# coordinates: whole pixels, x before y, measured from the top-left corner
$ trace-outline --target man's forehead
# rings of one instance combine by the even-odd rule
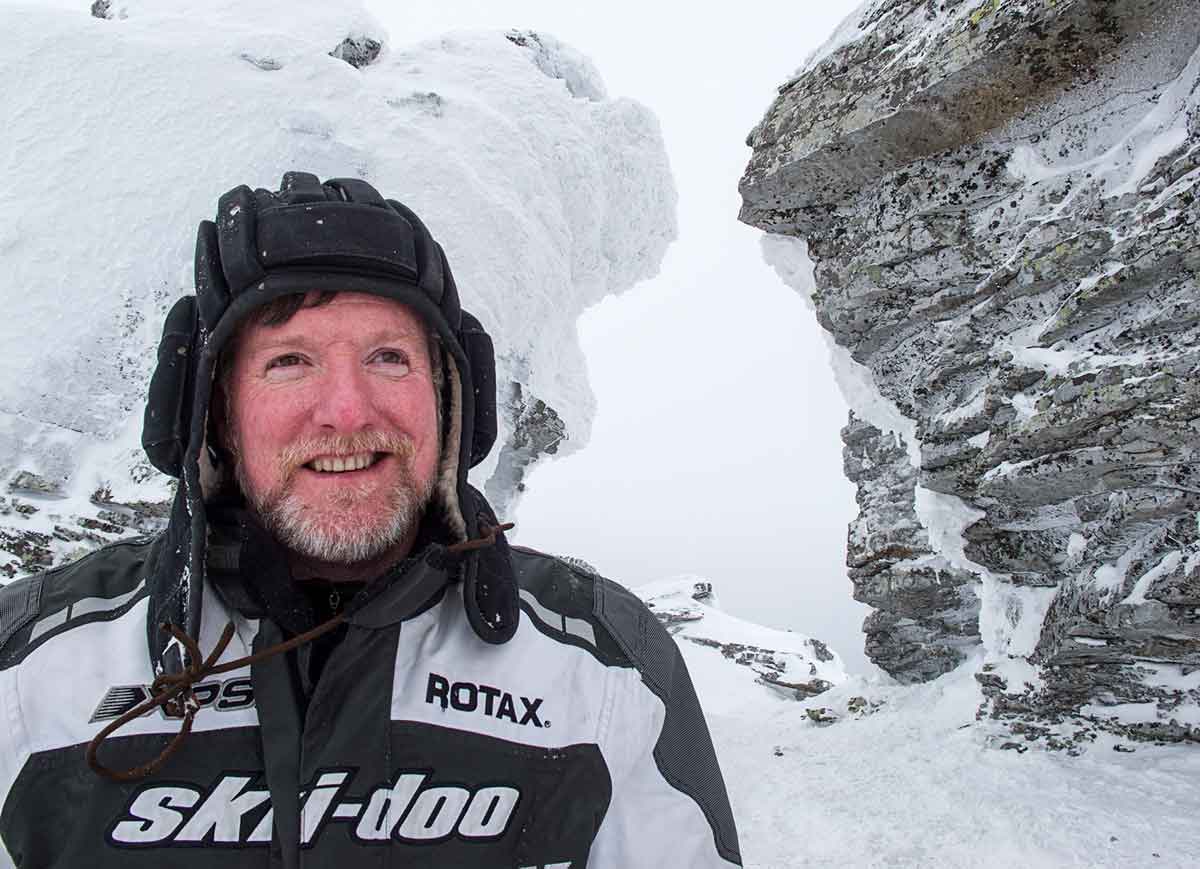
[[[343,292],[326,301],[315,303],[315,294],[306,297],[303,304],[282,322],[265,322],[253,317],[242,330],[241,343],[257,347],[299,341],[318,343],[327,338],[350,339],[369,341],[381,338],[423,338],[428,335],[428,328],[413,309],[393,299],[367,294]]]

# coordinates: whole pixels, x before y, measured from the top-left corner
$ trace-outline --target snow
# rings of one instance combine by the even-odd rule
[[[923,526],[927,529],[930,546],[949,561],[954,567],[974,573],[982,573],[986,570],[969,559],[964,552],[965,543],[963,534],[967,527],[984,517],[984,512],[971,507],[958,497],[917,486],[915,490],[915,511]]]
[[[839,50],[862,39],[875,30],[878,20],[866,27],[862,27],[862,20],[873,0],[865,0],[845,18],[824,43],[819,46],[807,57],[802,65],[793,75],[790,80],[794,81],[807,72],[817,66],[827,58]]]
[[[1173,573],[1179,566],[1182,561],[1182,553],[1177,550],[1166,553],[1156,566],[1144,574],[1138,579],[1130,593],[1122,602],[1124,604],[1139,605],[1147,602],[1146,595],[1155,581],[1164,576]]]
[[[985,430],[967,439],[967,443],[972,446],[981,450],[986,448],[990,441],[990,431]]]
[[[2,1],[8,42],[23,48],[0,56],[0,108],[9,126],[0,153],[11,174],[0,197],[4,275],[0,290],[9,311],[0,326],[5,355],[0,380],[0,478],[28,469],[60,484],[72,503],[58,505],[65,514],[88,510],[87,495],[106,484],[118,500],[163,499],[166,481],[144,475],[139,440],[143,398],[164,313],[174,299],[189,290],[196,224],[212,216],[218,196],[240,182],[274,189],[286,169],[365,178],[421,215],[448,253],[465,306],[483,320],[495,339],[502,402],[515,382],[554,409],[568,427],[560,456],[586,444],[595,407],[575,326],[583,309],[654,274],[676,229],[675,194],[657,121],[647,109],[629,99],[609,99],[591,62],[554,39],[523,36],[524,47],[497,33],[456,33],[412,46],[396,45],[358,2],[209,2],[200,7],[135,0],[112,2],[113,21],[93,18],[86,3]],[[328,55],[346,36],[368,36],[385,44],[379,59],[361,70]],[[499,448],[474,477],[480,486],[495,469]]]
[[[1200,690],[1200,669],[1188,668],[1174,664],[1157,664],[1150,662],[1144,662],[1139,665],[1143,672],[1143,681],[1150,685],[1176,691],[1193,691]]]
[[[1057,377],[1076,376],[1102,370],[1113,365],[1137,365],[1152,361],[1153,355],[1145,353],[1131,353],[1122,355],[1100,354],[1073,347],[1043,347],[1038,345],[1041,335],[1057,321],[1060,311],[1078,294],[1091,290],[1101,281],[1117,274],[1127,267],[1123,262],[1105,262],[1101,270],[1082,279],[1055,312],[1040,320],[996,340],[993,355],[1008,352],[1016,364],[1040,370]],[[1020,393],[1011,400],[1023,420],[1036,413],[1034,405],[1042,393]]]
[[[1200,551],[1191,554],[1184,566],[1183,573],[1185,574],[1190,574],[1200,568]],[[1198,519],[1200,519],[1200,514],[1198,514]]]
[[[661,619],[668,615],[668,626],[681,650],[694,682],[705,684],[708,697],[704,707],[707,714],[735,714],[739,710],[762,702],[772,707],[781,703],[795,704],[793,689],[772,684],[772,678],[791,684],[811,684],[815,679],[838,685],[848,678],[840,656],[806,634],[768,628],[734,617],[722,611],[711,583],[701,577],[683,575],[640,586],[633,589]],[[695,596],[699,591],[705,596],[698,600]]]
[[[1037,645],[1045,616],[1054,597],[1055,589],[1014,586],[1008,582],[1009,576],[1002,574],[995,574],[970,559],[965,552],[964,531],[985,514],[956,496],[934,491],[918,485],[915,490],[915,512],[928,533],[930,546],[955,567],[981,577],[977,590],[981,603],[979,618],[981,642],[990,660],[1006,657],[1031,655]]]
[[[821,728],[795,705],[769,702],[709,718],[732,801],[747,869],[795,867],[906,867],[1003,869],[1015,865],[1041,869],[1056,867],[1191,867],[1200,848],[1200,829],[1193,820],[1200,814],[1200,755],[1185,747],[1122,746],[1124,753],[1113,751],[1115,740],[1103,735],[1079,758],[1032,747],[1026,751],[1000,749],[1004,744],[1025,748],[975,722],[974,712],[981,698],[972,674],[980,663],[976,658],[931,684],[911,687],[887,686],[856,677],[799,706],[829,708],[840,720]],[[854,695],[880,706],[875,712],[861,716],[845,712]],[[720,687],[697,680],[703,704],[717,703]]]
[[[1128,550],[1115,562],[1104,563],[1095,569],[1092,580],[1093,585],[1101,592],[1110,596],[1122,588],[1133,562],[1142,554],[1139,547],[1133,547]]]
[[[715,649],[687,641],[688,636],[807,654],[806,636],[766,629],[728,616],[719,610],[717,591],[697,602],[692,594],[710,586],[701,576],[678,576],[634,590],[657,611],[690,615],[675,634],[708,720],[731,800],[746,869],[784,869],[788,867],[931,867],[935,869],[1031,867],[1191,867],[1200,848],[1199,754],[1185,746],[1158,747],[1124,742],[1102,732],[1076,756],[1050,751],[974,716],[983,699],[974,675],[985,661],[982,651],[933,683],[900,687],[885,676],[846,676],[836,661],[824,673],[834,687],[806,700],[787,699],[755,681],[745,667]],[[1183,674],[1179,666],[1146,664],[1146,681],[1174,691],[1200,689],[1200,670]],[[1151,704],[1093,705],[1084,713],[1130,720],[1158,721]],[[1003,658],[994,669],[1013,685],[1040,681],[1027,661]],[[1199,716],[1194,705],[1167,714],[1183,723]]]
[[[1021,471],[1026,468],[1034,467],[1044,462],[1044,457],[1039,457],[1034,459],[1013,462],[1006,460],[1001,462],[987,471],[981,479],[984,481],[990,481],[998,478],[1012,475]]]
[[[986,389],[980,389],[971,399],[937,415],[936,421],[948,427],[969,418],[982,414],[986,406],[987,393]]]
[[[1188,140],[1188,108],[1194,100],[1193,87],[1200,73],[1200,48],[1191,57],[1186,67],[1137,123],[1130,125],[1118,141],[1101,154],[1081,161],[1057,164],[1042,157],[1029,145],[1017,146],[1006,168],[1017,178],[1032,185],[1068,175],[1086,173],[1106,184],[1105,197],[1117,198],[1135,192],[1145,183],[1158,160],[1176,150]],[[1073,197],[1067,197],[1056,209],[1060,212]]]
[[[1010,402],[1017,413],[1017,421],[1022,422],[1027,421],[1037,414],[1037,403],[1045,392],[1035,392],[1031,394],[1023,392],[1012,395]]]
[[[1167,722],[1173,721],[1179,724],[1190,726],[1200,725],[1200,709],[1195,706],[1182,706],[1166,713],[1161,713],[1156,703],[1124,703],[1111,705],[1087,704],[1080,709],[1083,714],[1102,718],[1111,718],[1125,724]]]

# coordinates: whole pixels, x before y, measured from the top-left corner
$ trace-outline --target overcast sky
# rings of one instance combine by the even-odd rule
[[[408,4],[369,0],[368,6],[387,26],[396,45],[463,28],[528,28],[553,34],[591,57],[613,96],[630,96],[653,109],[660,121],[679,192],[679,240],[670,248],[658,277],[591,309],[580,321],[580,333],[599,410],[587,448],[535,471],[517,515],[517,542],[591,561],[603,574],[630,586],[687,572],[713,580],[724,608],[736,616],[817,636],[838,651],[853,672],[866,668],[859,625],[869,609],[853,601],[844,565],[846,526],[856,513],[852,486],[843,478],[839,433],[848,412],[834,384],[821,331],[802,301],[761,260],[758,231],[739,224],[737,183],[750,155],[744,141],[782,83],[861,0],[788,1],[756,0],[707,8],[694,4],[611,1],[601,4],[567,4],[542,0]]]

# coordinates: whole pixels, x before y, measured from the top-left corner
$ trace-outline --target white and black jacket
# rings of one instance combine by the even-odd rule
[[[639,600],[618,585],[544,554],[500,544],[473,556],[515,576],[520,596],[520,624],[507,643],[485,643],[469,625],[454,559],[435,543],[366,590],[334,646],[279,655],[198,686],[202,708],[184,745],[151,778],[124,784],[97,777],[84,761],[85,746],[106,723],[147,696],[154,674],[147,651],[148,588],[171,540],[161,538],[116,544],[60,569],[12,583],[0,593],[0,867],[414,867],[595,867],[700,869],[741,865],[733,818],[706,724],[680,654],[666,631]],[[228,620],[237,632],[221,660],[232,660],[274,645],[305,625],[288,625],[290,610],[269,596],[277,553],[243,546],[212,549],[199,645],[206,654]],[[157,710],[124,726],[99,748],[109,768],[128,769],[159,755],[181,723]],[[318,678],[312,676],[312,656],[323,658]]]

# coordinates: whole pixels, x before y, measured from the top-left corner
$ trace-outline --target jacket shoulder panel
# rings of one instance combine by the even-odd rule
[[[711,827],[717,852],[723,859],[740,865],[740,855],[734,818],[707,724],[684,661],[673,638],[640,598],[616,583],[597,577],[595,607],[596,616],[635,664],[645,684],[663,703],[665,714],[661,731],[653,750],[654,760],[662,776],[671,786],[695,800]]]
[[[145,565],[157,538],[136,538],[110,544],[68,564],[9,584],[0,589],[0,670],[19,663],[28,653],[48,639],[79,625],[118,617],[146,594]]]
[[[512,557],[523,613],[542,633],[565,644],[578,646],[590,652],[604,665],[626,667],[634,665],[621,646],[595,614],[595,587],[600,578],[597,574],[564,559],[524,547],[511,547]]]

